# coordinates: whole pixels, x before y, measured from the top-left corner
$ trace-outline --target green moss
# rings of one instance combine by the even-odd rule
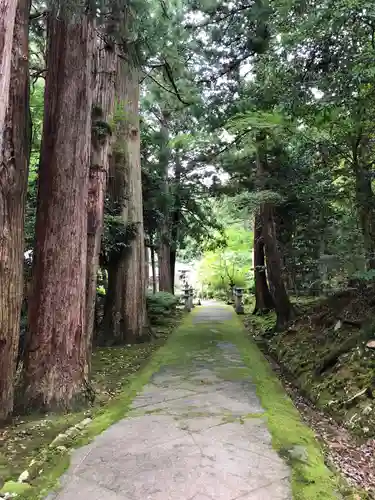
[[[246,338],[244,329],[237,317],[222,326],[221,333],[228,342],[233,342],[238,348],[247,367],[247,373],[243,372],[243,376],[251,377],[256,386],[258,396],[264,409],[268,427],[271,433],[273,446],[281,454],[287,450],[293,449],[297,446],[302,447],[306,452],[306,460],[304,461],[295,458],[291,455],[290,462],[292,469],[292,483],[293,499],[298,500],[326,500],[338,498],[339,480],[326,466],[323,453],[312,431],[303,423],[297,410],[290,399],[286,394],[280,382],[255,344]],[[239,329],[242,334],[238,335]]]
[[[345,426],[353,434],[361,439],[367,439],[375,435],[375,412],[367,410],[369,406],[374,407],[370,392],[375,390],[375,350],[365,349],[366,341],[374,336],[374,324],[363,315],[364,326],[361,330],[348,324],[342,324],[341,328],[335,329],[338,317],[352,316],[352,310],[366,313],[361,297],[353,296],[348,305],[348,300],[340,301],[340,296],[328,300],[316,299],[310,303],[297,304],[300,310],[307,309],[305,314],[301,315],[288,330],[275,335],[268,333],[269,316],[255,317],[249,313],[244,322],[251,332],[251,337],[258,341],[260,346],[275,358],[303,394],[319,408],[328,413],[340,424]],[[359,398],[350,399],[367,387],[369,391]]]
[[[214,370],[217,366],[217,375],[225,380],[241,380],[251,378],[255,385],[265,413],[244,415],[238,418],[244,423],[246,419],[255,418],[265,419],[272,435],[273,446],[282,456],[286,454],[292,469],[292,479],[293,499],[298,500],[328,500],[337,498],[338,478],[325,467],[323,453],[312,432],[301,420],[298,412],[286,394],[281,384],[254,343],[246,338],[244,329],[237,316],[228,322],[207,323],[193,324],[194,313],[185,320],[181,327],[170,336],[166,344],[153,354],[150,362],[138,373],[129,376],[127,386],[104,407],[94,412],[91,424],[86,428],[85,433],[74,441],[75,448],[86,444],[112,424],[125,417],[134,398],[151,377],[161,366],[166,365],[171,369],[175,367],[179,373],[191,374],[192,362],[209,364]],[[44,498],[47,492],[57,487],[59,478],[69,465],[69,451],[48,449],[42,475],[35,479],[32,483],[33,488],[18,497],[23,499],[36,500]],[[217,348],[218,341],[236,345],[243,359],[244,366],[237,366],[223,371],[224,352]],[[193,407],[187,413],[186,417],[207,416]],[[305,450],[303,461],[293,452],[296,448]],[[223,419],[230,417],[223,412]]]
[[[83,435],[74,441],[74,446],[77,447],[83,446],[91,442],[94,438],[105,430],[110,426],[126,416],[129,410],[131,404],[134,399],[151,377],[167,360],[171,360],[174,356],[172,347],[168,341],[165,345],[155,352],[150,361],[139,373],[131,376],[127,388],[96,414],[91,423],[86,429]],[[57,487],[59,479],[63,473],[69,466],[69,457],[68,452],[62,454],[52,453],[48,463],[45,472],[33,483],[38,492],[37,496],[26,496],[28,500],[32,499],[38,500],[44,498],[47,492]]]
[[[31,487],[29,484],[25,483],[20,483],[13,481],[9,481],[4,484],[4,485],[2,489],[0,489],[0,494],[11,493],[13,493],[17,495],[20,495],[30,491]]]
[[[49,445],[59,433],[63,433],[70,427],[78,423],[88,416],[93,418],[91,426],[86,429],[83,437],[67,440],[63,446],[78,446],[87,442],[126,413],[129,403],[155,369],[155,363],[161,363],[156,353],[165,343],[171,331],[180,320],[181,316],[177,314],[166,319],[164,323],[153,328],[159,339],[155,342],[122,347],[99,349],[93,353],[93,384],[96,395],[95,405],[86,412],[43,416],[35,415],[15,419],[9,427],[4,428],[4,439],[0,439],[0,487],[3,481],[16,480],[24,470],[29,470],[32,489],[17,498],[37,499],[42,498],[48,491],[56,486],[57,480],[69,465],[69,450],[50,449]],[[151,358],[151,365],[147,364]]]

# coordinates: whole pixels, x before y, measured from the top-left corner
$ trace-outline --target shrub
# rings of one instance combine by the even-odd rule
[[[151,322],[156,322],[166,316],[170,315],[175,309],[180,299],[179,297],[174,295],[167,292],[158,292],[154,294],[149,293],[147,296],[147,308],[149,317]]]

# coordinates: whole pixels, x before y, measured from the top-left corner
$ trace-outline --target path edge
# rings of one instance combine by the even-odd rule
[[[249,372],[251,378],[256,387],[257,395],[265,412],[264,417],[272,438],[272,446],[291,468],[292,473],[291,478],[293,500],[335,500],[342,498],[340,491],[341,479],[338,474],[328,468],[325,462],[324,453],[312,429],[302,421],[300,413],[286,392],[280,380],[272,369],[269,363],[254,341],[248,338],[244,323],[236,316],[228,323],[241,331],[241,335],[228,335],[228,340],[235,343]],[[306,455],[299,457],[293,456],[293,450],[300,450],[306,449]]]
[[[173,338],[179,329],[189,325],[192,320],[192,315],[186,315],[172,331],[163,345],[152,354],[150,359],[142,369],[129,377],[130,381],[125,389],[101,409],[86,428],[82,434],[71,440],[69,448],[65,451],[61,451],[55,448],[51,448],[45,462],[42,473],[36,480],[36,484],[17,496],[17,500],[43,500],[55,498],[62,486],[60,480],[71,464],[71,455],[76,450],[92,443],[95,438],[117,422],[127,417],[132,403],[137,396],[155,373],[173,357]]]

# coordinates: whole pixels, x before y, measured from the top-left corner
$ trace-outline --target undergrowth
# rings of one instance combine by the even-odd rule
[[[367,342],[375,337],[375,329],[372,318],[374,311],[370,304],[371,296],[366,297],[347,294],[341,294],[303,308],[300,315],[283,333],[275,334],[271,331],[275,321],[275,313],[270,313],[264,316],[254,316],[250,314],[251,310],[250,305],[245,321],[250,325],[252,334],[281,365],[291,377],[304,396],[311,400],[319,408],[327,412],[354,434],[361,438],[375,437],[375,349],[366,347]]]

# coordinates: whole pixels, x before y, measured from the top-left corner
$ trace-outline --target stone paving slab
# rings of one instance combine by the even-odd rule
[[[182,368],[165,366],[151,378],[150,382],[135,399],[129,417],[112,426],[87,446],[73,453],[71,467],[62,479],[62,489],[49,499],[64,500],[291,500],[289,468],[273,449],[261,406],[251,380],[225,380],[220,377],[220,369],[240,369],[243,363],[235,345],[218,342],[213,348],[221,360],[219,367],[215,352],[202,352],[191,360],[191,366]],[[228,308],[204,307],[194,317],[195,323],[224,321],[231,318],[231,312]]]

